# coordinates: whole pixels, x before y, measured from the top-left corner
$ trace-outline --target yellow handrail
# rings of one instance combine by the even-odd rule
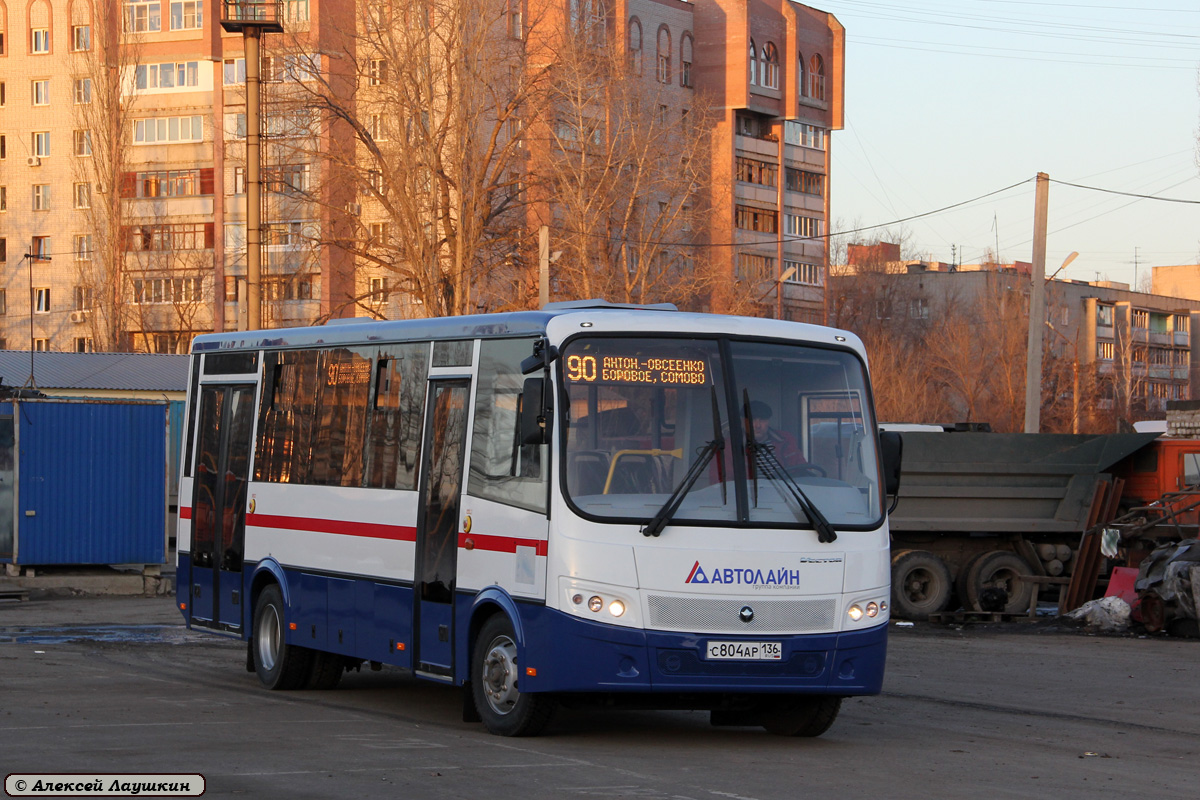
[[[603,494],[608,494],[618,460],[624,455],[637,454],[656,456],[669,455],[681,459],[683,458],[683,449],[679,448],[672,450],[656,449],[628,449],[620,450],[614,453],[611,461],[605,485],[603,490]]]

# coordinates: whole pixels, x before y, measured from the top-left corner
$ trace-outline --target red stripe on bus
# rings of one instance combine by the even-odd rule
[[[180,506],[178,509],[178,516],[180,519],[189,520],[192,518],[192,507]]]
[[[246,525],[279,529],[308,531],[362,537],[402,541],[416,541],[416,528],[412,526],[402,526],[351,521],[258,514],[247,514]]]
[[[515,553],[518,546],[536,548],[536,555],[547,556],[547,540],[522,539],[510,537],[460,533],[458,542],[459,548],[466,549],[466,543],[469,538],[473,543],[473,548],[496,552]]]

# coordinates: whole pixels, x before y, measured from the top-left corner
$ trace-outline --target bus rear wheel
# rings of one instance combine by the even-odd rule
[[[256,601],[252,637],[252,653],[256,672],[263,685],[272,690],[289,690],[303,688],[308,681],[312,660],[312,651],[285,643],[285,606],[278,585],[273,584],[264,588]]]
[[[504,614],[496,614],[486,621],[475,640],[471,665],[471,685],[476,708],[485,726],[491,733],[504,736],[534,736],[541,732],[549,722],[556,708],[555,699],[545,694],[519,692],[518,652],[513,625]]]
[[[840,696],[796,696],[784,699],[774,704],[772,708],[764,713],[761,725],[770,733],[783,736],[808,737],[818,737],[830,728],[838,715],[842,701]]]

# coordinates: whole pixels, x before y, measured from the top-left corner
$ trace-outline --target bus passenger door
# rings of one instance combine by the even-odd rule
[[[195,468],[192,529],[192,559],[191,620],[192,624],[236,631],[242,628],[242,568],[248,470],[253,418],[254,385],[202,385],[200,396],[198,426],[200,430]]]
[[[470,381],[465,379],[430,380],[425,421],[424,449],[420,473],[420,505],[417,523],[416,558],[414,581],[414,641],[416,648],[413,661],[417,672],[430,676],[448,679],[453,677],[453,607],[456,578],[458,538]]]

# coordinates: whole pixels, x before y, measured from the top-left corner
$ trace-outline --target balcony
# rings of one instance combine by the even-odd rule
[[[223,0],[221,25],[227,32],[242,32],[248,28],[254,28],[264,32],[282,33],[284,20],[283,3],[276,0]]]

